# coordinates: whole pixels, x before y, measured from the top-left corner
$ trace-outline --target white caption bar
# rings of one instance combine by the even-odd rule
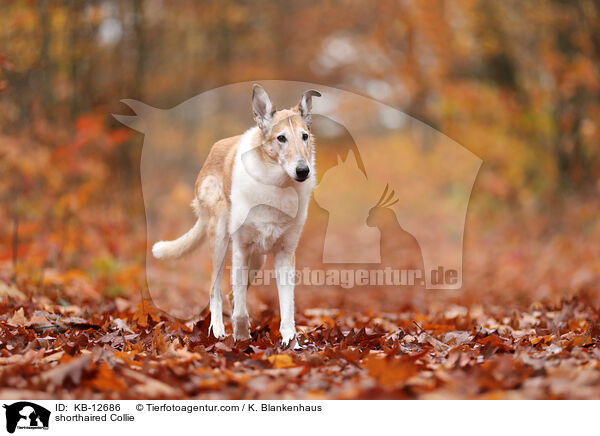
[[[520,434],[579,434],[596,426],[591,418],[599,404],[594,401],[498,401],[494,402],[474,401],[265,401],[203,401],[147,400],[113,401],[3,401],[5,413],[2,425],[7,432],[19,435],[36,434],[35,430],[45,430],[40,434],[47,435],[52,434],[85,436],[115,434],[165,435],[187,430],[197,434],[235,434],[239,435],[280,433],[286,435],[317,433],[372,435],[375,430],[410,435],[433,434],[459,434],[504,435],[516,432]]]

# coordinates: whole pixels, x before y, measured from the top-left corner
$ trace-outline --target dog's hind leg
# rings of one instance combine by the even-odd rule
[[[249,316],[246,304],[246,296],[247,292],[249,275],[248,266],[248,255],[244,251],[236,236],[232,237],[232,277],[233,299],[233,312],[232,319],[234,340],[245,340],[250,338],[250,331]]]
[[[215,226],[210,230],[214,231],[211,238],[212,260],[212,283],[210,297],[210,303],[211,323],[209,329],[217,339],[225,336],[225,330],[223,322],[222,293],[222,275],[227,253],[229,238],[227,230],[227,223],[226,214],[222,213],[221,215],[213,218]]]
[[[248,259],[248,289],[251,285],[255,278],[262,268],[264,264],[266,259],[266,255],[262,254],[251,254]],[[227,294],[228,301],[231,308],[231,314],[232,316],[234,303],[233,302],[233,291]]]
[[[266,255],[257,253],[253,253],[253,254],[249,256],[248,262],[249,276],[248,286],[250,286],[254,280],[256,276],[262,268],[264,264],[266,259]]]

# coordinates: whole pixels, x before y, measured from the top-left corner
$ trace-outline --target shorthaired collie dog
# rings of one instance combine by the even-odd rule
[[[198,176],[192,206],[198,218],[193,227],[176,240],[156,242],[152,250],[154,257],[159,259],[176,258],[196,248],[207,234],[212,255],[212,285],[210,297],[211,331],[217,339],[225,336],[222,312],[222,274],[229,243],[232,242],[233,332],[235,341],[250,338],[250,325],[246,302],[246,293],[249,284],[263,265],[267,254],[273,252],[280,306],[282,346],[295,339],[294,298],[295,252],[307,215],[308,204],[316,182],[314,140],[310,130],[311,122],[312,97],[322,95],[314,89],[304,92],[298,105],[290,109],[276,110],[265,90],[255,83],[252,94],[252,107],[256,125],[241,135],[221,140],[214,144]]]

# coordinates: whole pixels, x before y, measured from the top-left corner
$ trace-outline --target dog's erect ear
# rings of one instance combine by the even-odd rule
[[[312,119],[311,120],[312,102],[312,97],[321,97],[321,93],[315,90],[308,90],[303,93],[300,103],[298,105],[298,110],[308,127],[310,127]]]
[[[275,110],[267,93],[262,86],[255,84],[253,85],[252,100],[252,105],[254,117],[257,124],[263,131],[268,130]]]

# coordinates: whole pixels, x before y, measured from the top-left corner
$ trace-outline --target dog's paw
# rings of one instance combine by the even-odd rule
[[[250,339],[250,323],[248,317],[242,317],[236,318],[232,318],[233,330],[233,334],[235,341],[241,341],[245,340]]]
[[[279,329],[282,337],[281,342],[282,347],[287,347],[290,342],[296,338],[296,333],[295,328],[291,327],[283,327]]]
[[[234,333],[234,339],[237,343],[237,341],[242,341],[249,340],[251,337],[249,333],[249,330],[245,331],[247,332],[240,332]]]
[[[220,322],[211,322],[210,326],[209,327],[209,336],[211,332],[216,337],[214,338],[220,339],[224,338],[226,336],[225,332],[225,328],[223,323],[222,321]]]

